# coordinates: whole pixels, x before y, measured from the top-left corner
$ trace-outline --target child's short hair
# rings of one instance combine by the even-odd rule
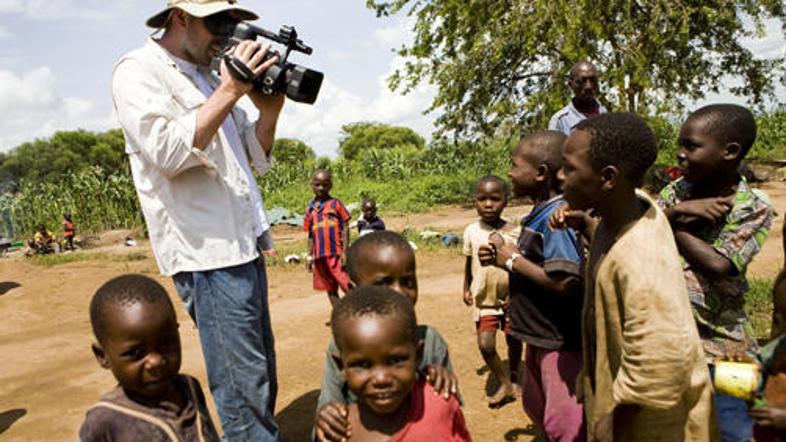
[[[589,153],[590,161],[595,169],[599,171],[605,166],[610,165],[616,166],[631,182],[638,186],[642,186],[644,175],[657,158],[657,145],[654,133],[643,119],[635,114],[627,112],[613,112],[602,114],[593,118],[583,120],[576,126],[576,130],[587,131],[591,137]]]
[[[754,143],[757,135],[757,125],[754,117],[750,110],[742,106],[734,104],[711,104],[695,111],[688,116],[687,120],[703,119],[707,124],[709,134],[721,143],[726,144],[735,142],[741,145],[741,153],[739,160],[743,159]]]
[[[363,207],[367,204],[372,204],[376,207],[376,203],[375,199],[368,197],[363,197],[361,201],[361,207]]]
[[[549,178],[551,187],[555,188],[559,187],[556,177],[558,172],[562,166],[562,151],[563,145],[567,137],[562,132],[550,130],[542,130],[522,137],[520,141],[519,146],[525,143],[529,144],[530,148],[528,152],[535,163],[548,165],[549,171]]]
[[[324,174],[327,179],[331,179],[332,181],[332,174],[330,170],[326,169],[317,169],[313,172],[312,176],[312,179],[318,175],[320,174]]]
[[[507,198],[509,191],[509,187],[507,181],[495,175],[487,175],[482,177],[476,182],[475,189],[476,192],[483,185],[489,183],[494,183],[499,185],[503,191],[503,195]]]
[[[415,344],[417,340],[416,334],[417,322],[413,304],[408,298],[385,286],[363,286],[353,290],[343,298],[339,302],[334,308],[331,315],[331,324],[333,337],[340,350],[342,341],[339,337],[340,324],[344,321],[351,318],[359,318],[373,315],[380,316],[394,316],[402,321],[407,334]]]
[[[366,249],[373,248],[393,247],[412,251],[412,248],[408,241],[401,235],[392,231],[376,231],[360,237],[352,244],[347,252],[347,273],[352,281],[357,281],[359,276],[358,274],[359,258]]]
[[[170,310],[172,315],[175,315],[174,308],[166,291],[159,283],[148,277],[137,274],[129,274],[116,277],[103,284],[95,293],[90,304],[90,319],[94,335],[99,342],[104,341],[106,329],[105,314],[110,307],[126,307],[143,302],[151,304],[158,303],[163,303],[165,309]]]

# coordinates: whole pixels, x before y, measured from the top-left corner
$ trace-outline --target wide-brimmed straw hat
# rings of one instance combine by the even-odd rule
[[[253,12],[237,5],[237,0],[167,0],[166,8],[149,18],[146,22],[147,26],[154,28],[161,28],[165,26],[171,9],[176,8],[182,9],[189,14],[196,17],[204,17],[224,11],[231,10],[240,20],[254,20],[259,17]]]

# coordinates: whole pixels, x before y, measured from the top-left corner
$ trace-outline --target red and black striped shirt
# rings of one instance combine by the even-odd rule
[[[309,244],[311,256],[315,259],[331,256],[341,256],[343,247],[341,233],[344,227],[351,218],[349,212],[340,200],[328,196],[324,201],[311,200],[305,213],[304,228],[309,234]]]

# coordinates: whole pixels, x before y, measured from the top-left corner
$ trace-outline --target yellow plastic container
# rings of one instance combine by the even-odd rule
[[[754,399],[760,383],[760,376],[758,364],[748,363],[721,361],[715,364],[714,381],[714,385],[717,392],[721,393],[749,401]]]

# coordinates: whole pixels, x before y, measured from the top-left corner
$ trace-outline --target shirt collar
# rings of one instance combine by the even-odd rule
[[[205,70],[199,66],[174,55],[162,46],[159,41],[150,37],[146,43],[146,48],[151,51],[154,56],[164,63],[178,70],[191,78],[195,78],[198,74],[209,78],[209,75],[205,75]]]

